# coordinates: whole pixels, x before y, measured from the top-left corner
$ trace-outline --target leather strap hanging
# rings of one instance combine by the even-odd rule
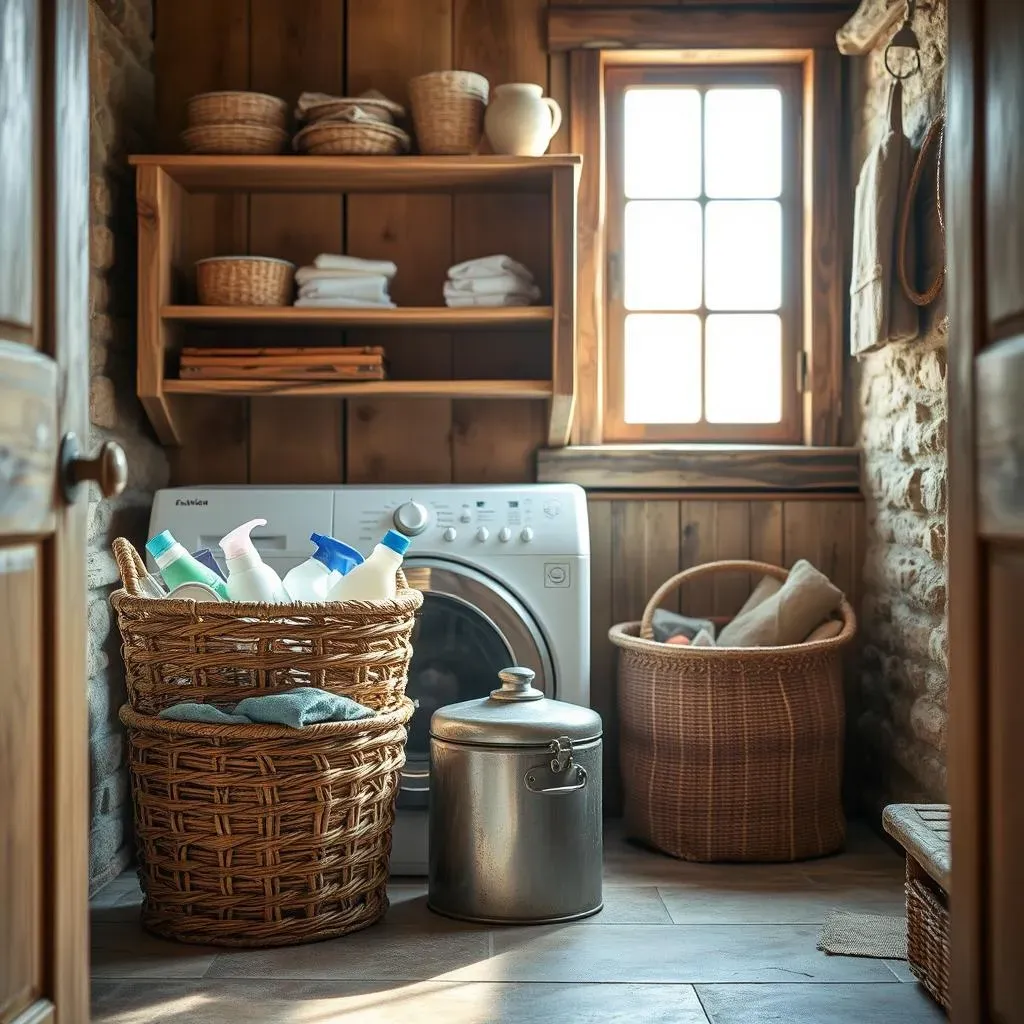
[[[915,304],[922,307],[930,305],[942,291],[946,274],[945,259],[933,282],[924,292],[918,292],[910,282],[906,267],[906,241],[913,207],[929,149],[937,141],[936,179],[935,190],[936,211],[942,243],[945,250],[945,228],[942,201],[942,159],[945,121],[945,114],[939,114],[928,128],[916,160],[901,213],[897,243],[899,280],[906,296]]]

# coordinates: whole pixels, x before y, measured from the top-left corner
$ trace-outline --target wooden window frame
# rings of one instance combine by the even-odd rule
[[[606,176],[606,238],[610,283],[605,300],[606,364],[605,440],[613,442],[663,442],[798,443],[802,438],[800,399],[803,389],[796,370],[801,363],[803,287],[802,204],[802,75],[794,64],[752,64],[644,64],[609,66],[605,68]],[[773,423],[711,423],[703,415],[697,423],[630,423],[625,421],[625,321],[628,314],[619,277],[623,266],[625,194],[624,171],[624,102],[627,90],[639,86],[692,87],[700,90],[729,85],[777,87],[783,101],[782,188],[777,199],[782,208],[782,295],[778,313],[782,326],[781,376],[782,402],[780,421]],[[710,311],[703,302],[693,312],[705,323]],[[702,192],[697,201],[704,211],[711,200]],[[706,354],[706,333],[702,339],[702,364]]]
[[[803,379],[798,442],[804,446],[828,447],[840,445],[845,359],[845,277],[848,260],[841,203],[847,198],[843,184],[846,174],[840,56],[833,46],[810,49],[603,50],[596,47],[569,51],[570,148],[585,157],[579,193],[578,276],[578,402],[572,434],[573,445],[598,446],[611,443],[606,426],[608,324],[606,315],[607,251],[607,131],[605,77],[607,69],[620,66],[785,64],[799,68],[803,78],[802,115],[802,333],[797,358]]]

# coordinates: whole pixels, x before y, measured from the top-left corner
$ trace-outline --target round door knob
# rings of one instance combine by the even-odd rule
[[[393,516],[393,521],[396,528],[407,536],[411,537],[423,533],[429,524],[430,515],[428,509],[418,502],[408,501],[396,509]]]
[[[522,542],[527,543],[531,542],[534,536],[534,530],[530,527],[524,527],[519,535]]]
[[[116,442],[108,441],[101,444],[96,455],[90,458],[83,457],[77,436],[70,432],[63,437],[61,448],[61,484],[65,500],[70,504],[78,498],[81,487],[89,481],[95,481],[103,498],[112,498],[118,496],[124,491],[127,482],[128,468],[124,451]]]
[[[476,540],[482,542],[486,541],[489,537],[489,530],[485,527],[480,527],[476,532]]]
[[[511,529],[507,527],[503,527],[499,532],[498,536],[499,542],[506,543],[511,539],[512,533]]]
[[[444,530],[442,535],[444,540],[448,542],[451,542],[455,540],[457,536],[457,532],[454,527],[449,527]]]

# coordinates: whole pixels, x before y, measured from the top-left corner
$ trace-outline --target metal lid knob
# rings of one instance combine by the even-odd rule
[[[530,701],[539,699],[544,696],[543,691],[536,689],[531,685],[536,675],[534,671],[526,667],[513,666],[500,671],[498,675],[502,682],[501,688],[491,691],[490,697],[497,700],[512,701]]]

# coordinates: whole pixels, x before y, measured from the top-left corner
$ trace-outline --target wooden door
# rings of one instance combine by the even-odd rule
[[[950,785],[952,809],[953,1020],[1024,1023],[1024,130],[1024,4],[1007,0],[951,0],[947,169],[950,336],[949,620],[950,624]]]
[[[55,1020],[77,1024],[88,1020],[87,868],[88,814],[85,606],[85,493],[69,505],[59,487],[59,452],[64,434],[87,432],[88,244],[88,39],[86,0],[0,0],[0,1021],[39,1022]]]

